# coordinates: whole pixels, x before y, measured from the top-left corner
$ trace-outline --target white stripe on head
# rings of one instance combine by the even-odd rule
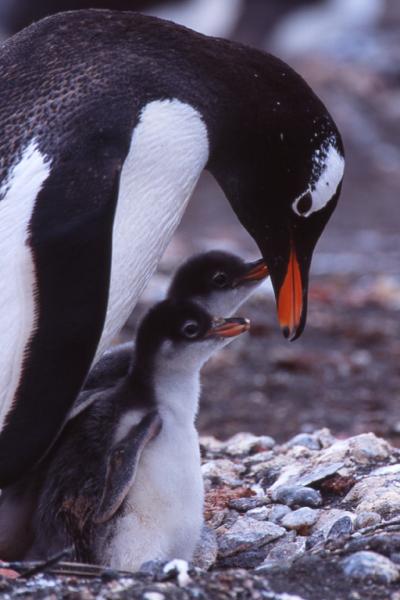
[[[294,200],[292,204],[293,211],[299,216],[307,218],[312,214],[324,208],[334,196],[343,177],[344,169],[344,158],[339,153],[330,139],[328,142],[315,152],[313,159],[313,175],[310,184],[307,189]],[[309,209],[305,211],[299,211],[299,203],[307,196],[310,203]]]

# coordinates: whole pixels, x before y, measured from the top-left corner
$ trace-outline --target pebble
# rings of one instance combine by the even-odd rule
[[[223,557],[229,556],[250,549],[259,547],[280,537],[285,534],[285,529],[271,522],[261,522],[245,516],[238,519],[229,531],[219,537],[218,541],[219,549],[219,555]]]
[[[218,551],[217,537],[215,531],[207,526],[203,526],[200,540],[196,548],[192,561],[193,565],[201,569],[208,570],[216,562]]]
[[[347,557],[341,561],[343,571],[349,578],[356,580],[371,580],[378,583],[389,584],[399,579],[399,571],[395,564],[389,559],[377,553],[369,551],[359,551]]]
[[[333,523],[328,533],[327,537],[330,539],[336,539],[341,537],[350,535],[353,531],[353,524],[352,519],[348,516],[343,516]]]
[[[320,492],[311,488],[295,486],[281,486],[273,491],[272,496],[272,500],[291,506],[298,506],[319,507],[322,503],[322,498]]]
[[[384,440],[376,437],[372,432],[365,434],[361,434],[345,440],[338,441],[324,451],[320,454],[319,461],[329,463],[342,461],[348,458],[351,462],[362,465],[366,465],[372,462],[386,459],[389,456],[390,448],[389,444]]]
[[[389,519],[398,515],[400,511],[400,486],[398,481],[396,475],[388,475],[384,476],[368,476],[356,483],[348,493],[344,499],[345,503],[352,504],[358,514],[365,512],[375,512],[386,519]]]
[[[234,499],[229,502],[229,507],[236,510],[240,512],[246,512],[252,509],[257,509],[255,508],[261,507],[270,502],[269,496],[263,496],[259,497],[241,498]]]
[[[249,510],[246,515],[247,516],[256,520],[261,521],[268,520],[269,518],[270,513],[270,509],[265,506],[262,506]]]
[[[305,486],[319,482],[335,474],[344,466],[344,462],[333,462],[335,463],[320,466],[303,475],[296,481],[296,485]]]
[[[241,484],[239,477],[244,471],[244,467],[241,465],[227,459],[217,459],[207,462],[202,465],[202,472],[204,479],[210,479],[214,481],[216,480],[222,483],[235,486]]]
[[[356,517],[354,525],[355,529],[361,529],[379,524],[382,520],[381,516],[375,512],[361,512]]]
[[[306,539],[303,537],[291,538],[290,534],[279,540],[269,552],[265,561],[256,568],[256,571],[262,571],[266,568],[269,569],[274,564],[290,563],[295,559],[304,554],[305,550]]]
[[[318,511],[308,507],[303,507],[288,514],[284,516],[281,522],[282,526],[289,530],[294,530],[300,532],[305,529],[309,528],[317,522],[318,516]]]
[[[232,456],[239,456],[251,454],[255,451],[260,452],[269,450],[275,446],[275,440],[269,436],[256,436],[250,433],[238,433],[228,440],[225,444],[225,452]]]
[[[275,506],[271,507],[269,515],[269,520],[275,523],[280,523],[283,518],[292,511],[291,510],[288,506],[287,506],[283,504],[276,504]]]
[[[291,448],[295,446],[302,446],[307,448],[311,450],[320,450],[321,446],[320,447],[320,442],[316,439],[314,435],[305,433],[300,433],[289,440],[286,445],[287,447]]]

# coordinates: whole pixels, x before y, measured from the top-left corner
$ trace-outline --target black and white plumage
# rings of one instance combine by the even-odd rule
[[[285,64],[268,54],[231,42],[205,37],[174,24],[136,14],[93,10],[66,13],[50,17],[18,33],[3,44],[0,59],[0,128],[0,274],[5,284],[0,289],[0,487],[19,479],[43,456],[60,431],[94,361],[101,356],[130,313],[171,238],[202,170],[206,167],[217,179],[239,219],[256,241],[267,264],[276,295],[280,322],[286,337],[298,337],[305,325],[308,275],[313,249],[338,200],[343,172],[343,151],[340,136],[327,110],[303,80]]]
[[[200,535],[203,519],[203,491],[198,436],[194,423],[197,412],[200,388],[199,373],[204,362],[217,350],[249,328],[248,320],[238,318],[214,319],[195,302],[166,300],[149,311],[139,327],[133,361],[128,375],[112,388],[106,391],[89,407],[69,422],[49,455],[25,483],[26,496],[35,488],[38,498],[30,517],[32,524],[25,541],[30,547],[24,557],[35,559],[44,558],[69,546],[74,547],[76,559],[126,570],[135,570],[149,560],[191,559]],[[7,500],[0,508],[0,540],[10,505]],[[1,547],[2,556],[13,556],[15,537],[11,537],[11,545]],[[14,486],[23,495],[22,485]]]
[[[190,300],[196,302],[204,308],[212,315],[231,315],[241,306],[268,274],[268,271],[263,260],[248,262],[233,254],[219,250],[214,250],[196,255],[187,260],[176,272],[172,280],[167,293],[167,298],[175,300]],[[84,388],[79,396],[71,414],[75,415],[89,402],[94,401],[97,393],[112,385],[120,378],[127,374],[134,350],[134,342],[128,342],[114,347],[106,352],[91,370],[85,382]]]
[[[135,354],[135,343],[131,342],[116,347],[105,354],[90,372],[84,389],[79,396],[74,408],[76,415],[85,409],[85,416],[72,419],[57,446],[45,461],[23,480],[3,489],[0,499],[0,556],[9,560],[26,558],[35,537],[36,557],[59,550],[66,541],[66,534],[76,541],[77,555],[86,559],[93,558],[93,541],[88,547],[87,527],[79,529],[67,510],[61,521],[54,516],[63,499],[63,495],[75,490],[75,501],[68,511],[76,513],[81,502],[76,485],[76,473],[84,464],[86,508],[92,516],[98,509],[102,495],[108,499],[119,496],[121,486],[115,486],[115,478],[107,478],[117,492],[105,494],[104,480],[108,458],[120,455],[121,444],[128,453],[121,467],[116,472],[117,476],[123,476],[127,469],[134,472],[147,435],[157,424],[157,414],[154,410],[151,390],[147,388],[143,397],[133,398],[124,405],[126,390],[136,386],[135,381],[128,378]],[[229,316],[253,293],[268,273],[264,261],[246,262],[236,255],[221,251],[210,251],[190,258],[179,267],[173,277],[166,296],[173,303],[194,302],[211,315],[225,314]],[[129,407],[143,408],[148,412],[143,421],[132,427],[121,441],[113,445],[113,432]],[[43,515],[48,515],[46,535],[36,537],[32,526],[35,514],[37,520],[40,509]],[[53,501],[43,489],[50,486],[56,497],[54,509]],[[150,331],[150,339],[159,337],[159,332]],[[97,407],[88,412],[86,407],[95,402]],[[82,458],[78,468],[75,462],[78,453]],[[64,531],[60,539],[58,531]],[[138,438],[143,444],[137,445]],[[125,475],[124,482],[130,481]],[[88,521],[93,525],[93,518]]]

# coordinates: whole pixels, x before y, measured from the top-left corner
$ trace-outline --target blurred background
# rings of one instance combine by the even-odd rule
[[[400,2],[396,0],[175,0],[171,2],[159,0],[2,0],[0,4],[0,27],[4,37],[50,12],[87,7],[140,10],[171,19],[208,34],[223,36],[258,47],[278,55],[299,71],[324,101],[342,131],[347,155],[347,168],[341,201],[318,246],[312,266],[308,324],[302,338],[290,345],[279,332],[271,288],[266,283],[240,312],[253,320],[251,333],[235,342],[209,363],[203,374],[203,392],[199,423],[201,433],[226,437],[238,431],[270,434],[280,442],[297,433],[327,426],[339,437],[372,430],[400,445],[400,32]],[[149,304],[162,297],[173,269],[191,253],[213,248],[227,249],[248,257],[258,258],[257,249],[237,221],[227,202],[211,177],[204,173],[179,229],[146,293],[119,339],[126,340],[133,335],[137,318]]]

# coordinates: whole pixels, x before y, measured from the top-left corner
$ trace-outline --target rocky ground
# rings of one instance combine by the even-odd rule
[[[137,576],[97,570],[87,567],[74,567],[74,574],[64,575],[69,565],[59,564],[48,568],[39,567],[39,574],[0,581],[0,597],[71,598],[141,598],[145,600],[192,599],[317,600],[400,600],[400,451],[372,433],[341,440],[335,439],[326,428],[310,434],[300,434],[280,446],[270,437],[239,434],[224,442],[208,437],[202,438],[203,473],[206,490],[206,527],[193,564],[148,564]]]
[[[224,443],[205,436],[202,445],[207,498],[206,507],[207,529],[194,566],[178,575],[173,567],[166,573],[162,565],[151,565],[147,572],[133,576],[62,564],[52,567],[52,574],[40,567],[38,574],[0,582],[1,598],[142,598],[146,600],[192,599],[289,600],[400,600],[400,450],[400,356],[399,199],[400,181],[399,120],[400,93],[398,29],[400,18],[397,0],[385,0],[386,11],[377,23],[345,30],[311,51],[285,55],[284,48],[278,52],[302,73],[327,104],[345,137],[347,166],[343,197],[317,248],[312,267],[308,325],[301,339],[290,345],[279,333],[271,290],[266,286],[239,312],[252,319],[252,332],[231,344],[204,369],[199,429],[204,436],[214,435]],[[258,253],[210,176],[204,175],[159,271],[120,339],[129,339],[134,333],[138,316],[153,302],[161,298],[174,268],[192,252],[218,247],[256,258]],[[273,22],[280,2],[254,0],[235,37],[274,50],[271,41],[266,40],[267,24]],[[56,575],[72,568],[75,575]],[[248,430],[254,435],[229,436]]]

